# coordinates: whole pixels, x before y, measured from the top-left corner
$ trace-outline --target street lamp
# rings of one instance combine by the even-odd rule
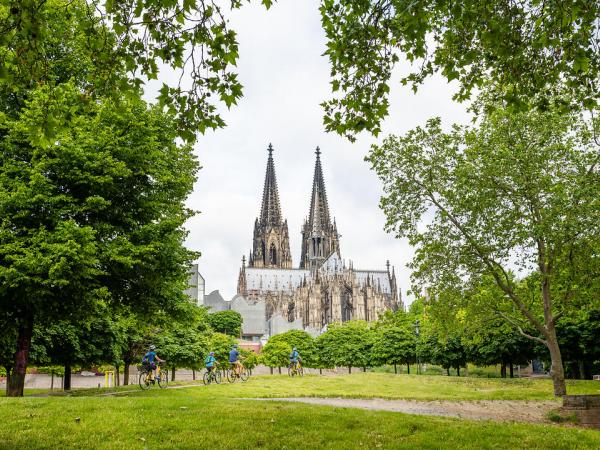
[[[415,333],[417,340],[418,341],[419,339],[419,329],[420,323],[419,319],[416,319],[414,324],[415,328]],[[419,356],[418,347],[416,348],[417,364],[417,374],[420,374],[420,360]],[[417,343],[418,346],[418,342],[417,341]]]

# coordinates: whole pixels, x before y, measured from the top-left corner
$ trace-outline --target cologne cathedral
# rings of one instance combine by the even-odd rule
[[[331,218],[321,164],[320,151],[317,147],[310,205],[307,218],[302,227],[302,241],[299,267],[293,269],[287,220],[282,215],[277,186],[273,156],[273,148],[269,144],[267,165],[260,214],[254,223],[253,245],[247,264],[244,256],[239,274],[237,291],[250,303],[265,302],[266,321],[277,314],[292,322],[300,320],[302,327],[318,331],[330,323],[359,319],[374,321],[386,310],[395,310],[401,306],[394,270],[387,261],[385,270],[363,270],[355,268],[351,262],[347,265],[341,257],[339,237],[335,220]]]

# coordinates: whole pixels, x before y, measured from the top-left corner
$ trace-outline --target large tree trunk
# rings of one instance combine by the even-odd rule
[[[71,368],[70,364],[65,364],[64,369],[64,391],[71,390]]]
[[[29,318],[24,321],[19,327],[18,331],[17,344],[16,350],[14,356],[14,365],[9,377],[7,379],[7,390],[6,392],[8,397],[19,397],[23,396],[26,371],[31,343],[33,328],[33,319]]]
[[[553,382],[554,394],[557,398],[567,394],[566,388],[563,363],[561,354],[556,335],[555,325],[551,324],[548,327],[547,346],[550,352],[551,360],[551,368],[550,372]]]
[[[123,375],[123,384],[125,385],[129,385],[130,369],[130,364],[126,363],[124,364]]]
[[[501,378],[506,378],[506,363],[503,361],[501,364]]]
[[[512,362],[510,363],[509,364],[510,374],[510,378],[514,378],[514,366]]]
[[[174,366],[172,369],[172,374],[171,381],[175,381],[176,370]]]

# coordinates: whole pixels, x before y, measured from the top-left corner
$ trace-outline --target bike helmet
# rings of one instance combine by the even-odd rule
[[[235,344],[234,343],[233,348],[238,348],[238,346],[239,345]]]
[[[154,345],[150,345],[149,349],[152,351],[156,350],[156,346]]]
[[[294,346],[293,351],[297,351],[297,348],[295,347]]]
[[[214,356],[215,353],[211,351],[209,354],[210,356]]]

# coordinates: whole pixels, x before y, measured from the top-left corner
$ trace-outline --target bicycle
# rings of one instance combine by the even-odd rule
[[[206,385],[212,384],[210,383],[214,381],[216,384],[220,384],[222,379],[221,372],[217,367],[214,367],[212,371],[208,371],[208,369],[204,374],[203,379],[203,383]]]
[[[162,370],[163,363],[159,363],[157,366],[157,370],[156,377],[152,378],[153,369],[147,364],[142,365],[140,372],[139,379],[139,385],[142,390],[146,390],[148,389],[157,382],[161,389],[165,389],[168,384],[168,370]]]
[[[249,377],[249,372],[247,368],[242,365],[241,369],[237,370],[235,366],[231,367],[227,370],[227,379],[230,383],[234,383],[237,378],[238,380],[238,378],[243,382],[247,381]]]
[[[288,368],[288,375],[291,377],[295,377],[293,376],[297,375],[301,377],[303,376],[303,369],[300,362],[299,361],[296,363],[291,363],[289,367]]]

